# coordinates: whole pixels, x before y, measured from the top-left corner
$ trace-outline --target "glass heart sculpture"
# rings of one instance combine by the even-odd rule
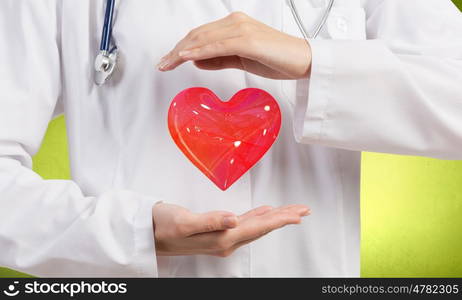
[[[227,189],[260,160],[271,147],[277,138],[281,127],[281,114],[278,104],[270,94],[260,89],[250,88],[239,91],[227,102],[221,101],[211,90],[204,88],[190,88],[180,92],[173,100],[168,111],[168,125],[171,136],[178,147],[192,163],[223,191]]]

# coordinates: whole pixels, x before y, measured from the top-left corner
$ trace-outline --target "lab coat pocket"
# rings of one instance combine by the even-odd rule
[[[347,39],[354,40],[366,38],[366,21],[365,12],[359,0],[336,0],[329,14],[326,22],[319,34],[318,38],[323,39]],[[329,1],[325,0],[323,5],[315,5],[310,1],[294,0],[294,4],[303,24],[310,36],[322,20],[327,8],[328,2]],[[303,36],[295,20],[292,12],[290,8],[289,1],[287,0],[283,8],[283,18],[282,31],[301,38]]]
[[[334,39],[357,40],[362,40],[366,39],[366,29],[365,12],[361,5],[359,0],[336,0],[328,17],[326,22],[317,38],[322,39]],[[294,2],[304,26],[309,34],[318,24],[326,11],[328,1],[319,0],[320,3],[309,1],[305,1],[295,0]],[[288,34],[302,38],[303,36],[295,20],[287,0],[282,11],[282,17],[283,21],[281,30]],[[297,95],[296,81],[290,80],[286,80],[281,83],[282,94],[288,101],[294,108]]]
[[[366,39],[366,20],[365,13],[364,9],[358,6],[339,6],[333,8],[325,25],[327,33],[331,39],[363,40]]]

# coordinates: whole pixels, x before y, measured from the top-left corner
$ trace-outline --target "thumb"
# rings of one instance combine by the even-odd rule
[[[197,214],[191,219],[190,224],[188,231],[189,235],[209,232],[220,231],[229,229],[237,227],[238,221],[237,217],[233,213],[221,211],[215,211],[202,214]]]

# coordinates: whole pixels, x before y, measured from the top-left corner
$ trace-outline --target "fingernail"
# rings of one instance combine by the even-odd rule
[[[166,70],[169,65],[170,65],[170,61],[166,59],[166,60],[160,62],[157,66],[157,68],[161,71]]]
[[[165,56],[161,58],[158,63],[157,66],[158,67],[164,63],[167,59],[167,56]]]
[[[225,227],[230,228],[234,228],[236,226],[237,222],[237,218],[234,216],[228,216],[223,219],[223,223]]]
[[[308,216],[311,212],[311,210],[307,208],[304,208],[300,210],[299,213],[301,216]]]

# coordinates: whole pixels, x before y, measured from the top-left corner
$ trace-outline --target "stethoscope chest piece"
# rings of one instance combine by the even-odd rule
[[[113,74],[116,69],[118,61],[118,52],[117,47],[110,52],[104,51],[100,51],[95,60],[94,68],[95,70],[95,76],[94,80],[96,85],[100,86],[107,82],[111,78]]]

